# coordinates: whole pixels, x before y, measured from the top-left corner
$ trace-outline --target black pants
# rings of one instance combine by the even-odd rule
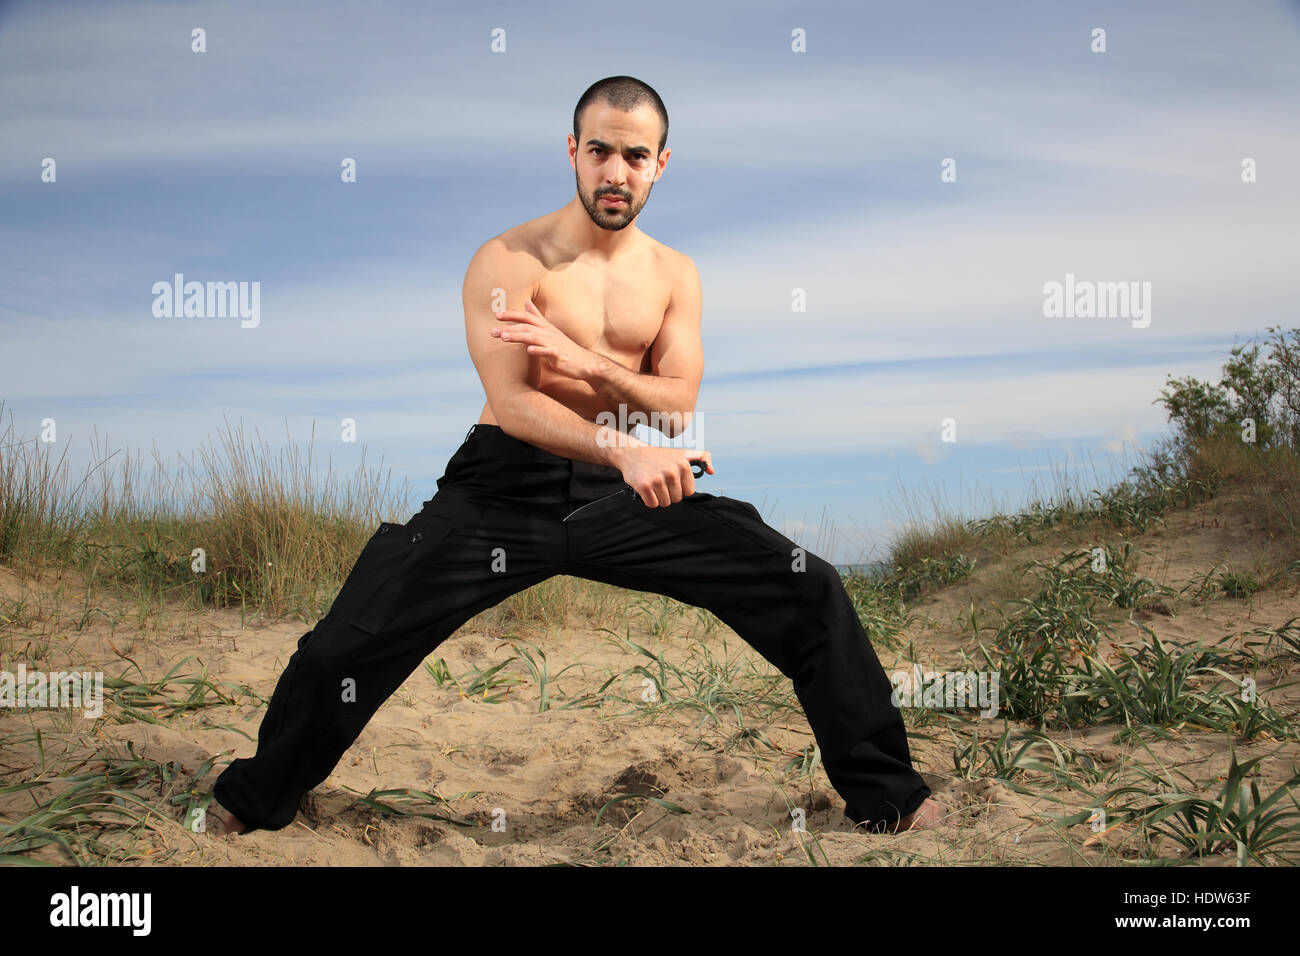
[[[701,492],[665,508],[649,508],[629,498],[617,514],[561,521],[574,507],[625,487],[618,470],[560,457],[508,435],[497,426],[477,424],[451,459],[434,495],[406,524],[382,523],[365,547],[326,617],[301,638],[280,678],[260,728],[255,757],[234,760],[215,782],[215,799],[251,828],[279,829],[291,824],[303,795],[326,778],[380,706],[430,654],[472,616],[558,573],[661,594],[710,610],[793,682],[833,785],[846,802],[845,814],[856,823],[888,824],[915,810],[931,791],[912,766],[901,713],[891,704],[891,686],[833,566],[808,551],[798,571],[794,543],[764,523],[752,504]]]

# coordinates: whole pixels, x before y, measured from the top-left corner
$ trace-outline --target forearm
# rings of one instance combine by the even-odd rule
[[[492,409],[507,434],[562,457],[621,468],[621,453],[624,448],[646,444],[631,436],[623,434],[612,428],[589,421],[544,393],[531,388],[517,391],[506,408]]]
[[[662,431],[671,438],[684,429],[691,419],[691,386],[683,379],[665,376],[638,374],[600,353],[593,353],[594,357],[584,379],[610,408],[624,407],[629,416],[636,411],[646,416],[648,425]]]

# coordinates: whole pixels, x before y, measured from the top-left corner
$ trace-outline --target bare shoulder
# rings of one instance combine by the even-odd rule
[[[490,257],[499,261],[515,261],[521,264],[531,259],[541,265],[542,261],[540,236],[533,220],[515,226],[487,240],[475,252],[475,258]]]
[[[518,225],[484,242],[474,253],[467,268],[466,283],[480,279],[493,278],[514,291],[522,288],[533,294],[547,270],[541,252],[540,241],[532,222]]]
[[[699,275],[696,265],[691,257],[663,243],[647,237],[652,252],[656,259],[661,276],[671,283],[672,287],[676,289],[683,285],[698,285]]]
[[[672,249],[674,262],[672,274],[672,307],[695,311],[698,316],[702,294],[699,271],[693,259],[684,253]]]

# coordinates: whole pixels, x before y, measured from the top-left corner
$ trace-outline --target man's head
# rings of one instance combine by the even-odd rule
[[[599,80],[582,95],[574,111],[574,128],[569,147],[579,198],[592,221],[601,228],[614,231],[623,229],[635,219],[647,201],[653,184],[671,152],[665,149],[668,131],[667,112],[658,94],[645,83],[628,76],[617,76]],[[615,203],[604,202],[605,197],[623,200]]]

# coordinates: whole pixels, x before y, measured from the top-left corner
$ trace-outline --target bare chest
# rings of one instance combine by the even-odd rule
[[[641,369],[660,330],[670,300],[671,286],[666,278],[644,273],[633,276],[618,275],[573,262],[545,273],[534,301],[544,316],[580,346],[600,352],[635,370]]]

